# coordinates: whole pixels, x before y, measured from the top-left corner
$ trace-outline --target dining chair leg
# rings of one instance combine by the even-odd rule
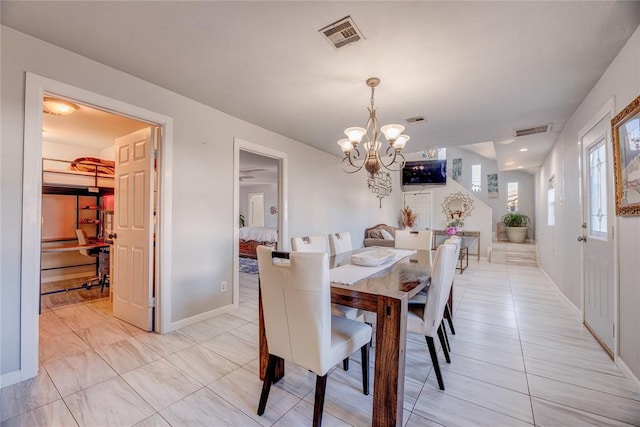
[[[361,347],[362,376],[363,382],[363,395],[369,395],[369,357],[370,345],[368,343]]]
[[[276,366],[280,358],[274,355],[269,354],[268,359],[264,380],[258,408],[257,413],[259,416],[263,415],[265,410],[268,397],[270,390],[271,385],[274,379]]]
[[[451,312],[449,305],[447,305],[449,304],[445,305],[444,317],[446,318],[450,328],[452,335],[455,335],[455,331],[452,319]]]
[[[348,357],[343,360],[343,369],[344,371],[348,371],[349,369],[349,359]]]
[[[425,336],[432,362],[434,370],[435,371],[439,387],[441,390],[445,390],[445,389],[440,369],[437,356],[435,345],[434,341],[432,337]]]
[[[447,332],[445,327],[444,320],[441,323],[441,327],[444,333],[445,341],[447,349],[447,351],[451,352],[451,347],[448,338]]]
[[[325,393],[326,389],[327,377],[326,373],[323,377],[318,375],[316,380],[315,397],[314,409],[313,424],[314,427],[320,427],[322,422],[323,409]]]
[[[443,325],[442,325],[438,328],[437,332],[443,351],[445,358],[447,363],[451,363],[450,360],[449,352],[447,348],[447,345],[446,340],[444,335],[445,333],[443,329]]]

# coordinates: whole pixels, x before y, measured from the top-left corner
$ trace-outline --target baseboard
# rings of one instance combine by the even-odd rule
[[[633,374],[633,373],[619,356],[616,361],[616,363],[625,376],[635,382],[638,387],[639,391],[640,389],[640,379]]]
[[[22,370],[18,370],[11,372],[7,373],[0,376],[0,389],[20,382],[24,380]]]
[[[166,333],[210,319],[220,315],[231,311],[236,309],[237,305],[232,304],[227,306],[212,310],[190,317],[173,322],[170,323],[167,330],[163,332]]]
[[[574,313],[573,313],[580,321],[582,324],[582,313],[581,309],[576,306],[559,288],[557,285],[541,265],[537,265],[546,277],[553,285],[562,297],[570,306]]]

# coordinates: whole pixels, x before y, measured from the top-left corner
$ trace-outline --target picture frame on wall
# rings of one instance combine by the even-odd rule
[[[488,198],[491,199],[495,199],[499,198],[498,187],[498,174],[488,174],[487,177],[487,184]]]
[[[617,115],[611,120],[611,128],[613,143],[613,155],[615,186],[615,201],[616,215],[621,216],[640,215],[640,96],[638,96]]]

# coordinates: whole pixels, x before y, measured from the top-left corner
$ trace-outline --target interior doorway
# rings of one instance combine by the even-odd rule
[[[170,277],[171,242],[170,205],[171,184],[168,178],[171,174],[172,142],[172,119],[113,99],[27,72],[25,95],[25,106],[22,229],[21,286],[21,362],[20,379],[29,379],[37,374],[40,354],[38,346],[41,273],[42,237],[43,154],[43,113],[45,96],[61,99],[75,104],[106,112],[117,112],[116,115],[126,118],[133,118],[156,130],[159,136],[157,148],[149,162],[157,167],[157,174],[150,174],[148,181],[155,183],[158,192],[153,192],[155,203],[148,203],[148,211],[156,214],[153,219],[155,234],[149,237],[156,242],[153,252],[157,259],[150,275],[155,277],[155,295],[161,299],[160,307],[155,313],[153,330],[161,333],[168,329],[170,316],[170,281],[164,279]],[[101,183],[95,186],[84,185],[89,193],[105,186]],[[96,199],[96,205],[81,203],[81,210],[86,206],[99,206]],[[150,306],[156,301],[149,299],[146,303]],[[77,228],[78,220],[74,220],[73,227]],[[94,226],[101,219],[96,216]],[[103,204],[100,210],[107,210]],[[161,298],[166,293],[167,298]]]
[[[284,251],[287,237],[287,207],[286,154],[244,141],[236,139],[234,145],[235,152],[234,173],[234,235],[236,244],[234,246],[234,305],[239,305],[241,297],[247,292],[240,288],[243,281],[251,285],[251,289],[257,289],[257,270],[256,247],[264,244]]]
[[[116,266],[115,255],[111,250],[113,243],[114,224],[116,139],[151,126],[147,123],[81,104],[71,103],[60,98],[46,94],[44,98],[42,149],[42,178],[40,308],[41,312],[112,296],[113,271]],[[46,105],[71,107],[69,114],[60,114],[49,110]],[[81,245],[86,249],[72,250]]]

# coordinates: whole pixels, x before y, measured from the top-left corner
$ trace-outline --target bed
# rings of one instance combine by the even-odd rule
[[[107,188],[114,189],[113,161],[94,158],[84,157],[70,161],[46,158],[43,158],[42,179],[43,186],[48,187],[90,187]]]
[[[239,231],[239,253],[240,257],[252,258],[256,258],[256,248],[261,245],[273,247],[275,248],[277,243],[278,237],[277,229],[274,227],[241,227]]]

